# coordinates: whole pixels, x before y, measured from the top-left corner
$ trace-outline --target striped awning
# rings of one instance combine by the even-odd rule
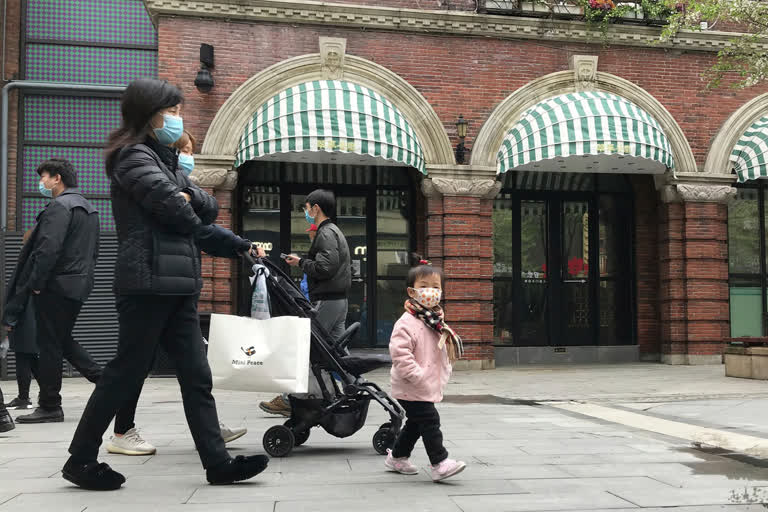
[[[675,167],[670,144],[658,122],[649,114],[628,100],[610,93],[593,91],[566,94],[547,99],[530,108],[507,134],[497,155],[497,170],[498,174],[513,170],[579,171],[586,172],[621,172],[662,173]],[[584,161],[566,162],[565,157],[584,156]]]
[[[235,165],[273,155],[306,152],[340,153],[364,155],[413,167],[426,174],[424,155],[414,131],[406,119],[391,102],[371,89],[353,83],[341,81],[314,81],[300,84],[280,92],[258,109],[246,126],[236,153]]]
[[[750,126],[740,138],[734,147],[730,157],[734,169],[738,177],[738,181],[742,182],[768,176],[768,116],[764,116]]]

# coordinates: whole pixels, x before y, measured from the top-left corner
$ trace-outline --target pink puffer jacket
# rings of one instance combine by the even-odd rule
[[[391,393],[394,398],[412,401],[420,401],[436,403],[443,400],[443,391],[449,380],[452,370],[445,347],[438,349],[439,336],[437,332],[429,327],[420,319],[406,312],[395,324],[389,346],[390,354],[393,362],[391,372]]]

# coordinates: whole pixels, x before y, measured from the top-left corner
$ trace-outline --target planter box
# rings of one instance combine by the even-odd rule
[[[729,345],[724,349],[725,371],[727,377],[746,378],[760,380],[768,380],[768,346],[753,346],[768,343],[768,338],[752,338],[747,340],[743,339],[739,340],[744,346]]]

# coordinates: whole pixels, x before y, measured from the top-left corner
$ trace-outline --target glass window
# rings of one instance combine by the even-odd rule
[[[494,282],[494,336],[498,344],[514,344],[514,282],[510,280],[498,280]]]
[[[378,190],[376,199],[377,205],[377,275],[381,277],[405,277],[409,269],[409,262],[408,257],[410,246],[410,233],[408,217],[408,192],[395,190]]]
[[[734,274],[760,274],[760,237],[758,189],[750,188],[739,188],[736,199],[729,204],[728,209],[729,264],[729,273]]]
[[[498,198],[494,201],[493,214],[492,220],[493,224],[493,230],[492,234],[493,248],[494,276],[512,278],[513,276],[513,201],[510,195],[506,194]]]
[[[281,262],[279,256],[281,252],[280,241],[280,198],[279,187],[269,186],[250,186],[243,189],[242,199],[243,211],[242,218],[243,236],[264,249],[268,257],[277,263]]]
[[[376,291],[376,299],[377,319],[375,328],[376,332],[376,345],[383,347],[388,346],[393,327],[396,322],[404,312],[404,305],[406,298],[406,288],[405,279],[390,280],[377,280]]]

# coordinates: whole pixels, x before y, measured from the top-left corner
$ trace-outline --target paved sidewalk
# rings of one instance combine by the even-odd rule
[[[290,457],[272,460],[267,471],[250,482],[228,487],[207,486],[184,419],[178,388],[174,379],[153,379],[148,381],[136,416],[146,438],[158,446],[158,454],[151,457],[106,456],[102,458],[129,478],[123,490],[109,493],[84,492],[69,485],[59,474],[73,430],[92,386],[81,379],[64,380],[65,423],[20,426],[0,439],[0,512],[40,510],[71,511],[246,511],[250,512],[355,511],[469,511],[622,510],[641,508],[690,512],[766,510],[760,503],[768,501],[768,468],[693,449],[688,441],[579,415],[550,406],[547,400],[580,400],[621,408],[640,402],[674,404],[693,398],[744,401],[768,399],[764,383],[722,378],[722,367],[670,367],[657,364],[550,368],[537,367],[456,373],[445,403],[440,405],[446,442],[452,456],[469,462],[469,468],[454,480],[433,485],[426,470],[414,477],[383,472],[383,460],[371,447],[371,437],[386,415],[372,404],[367,425],[351,438],[337,439],[315,429],[306,445],[297,449]],[[282,420],[264,415],[256,406],[265,394],[216,392],[221,418],[230,425],[246,424],[251,432],[231,446],[232,454],[262,453],[261,436],[266,429]],[[414,463],[425,469],[427,458],[420,443],[414,455]],[[12,397],[15,391],[13,382],[2,382],[5,394]],[[386,372],[377,372],[371,379],[386,384]]]

